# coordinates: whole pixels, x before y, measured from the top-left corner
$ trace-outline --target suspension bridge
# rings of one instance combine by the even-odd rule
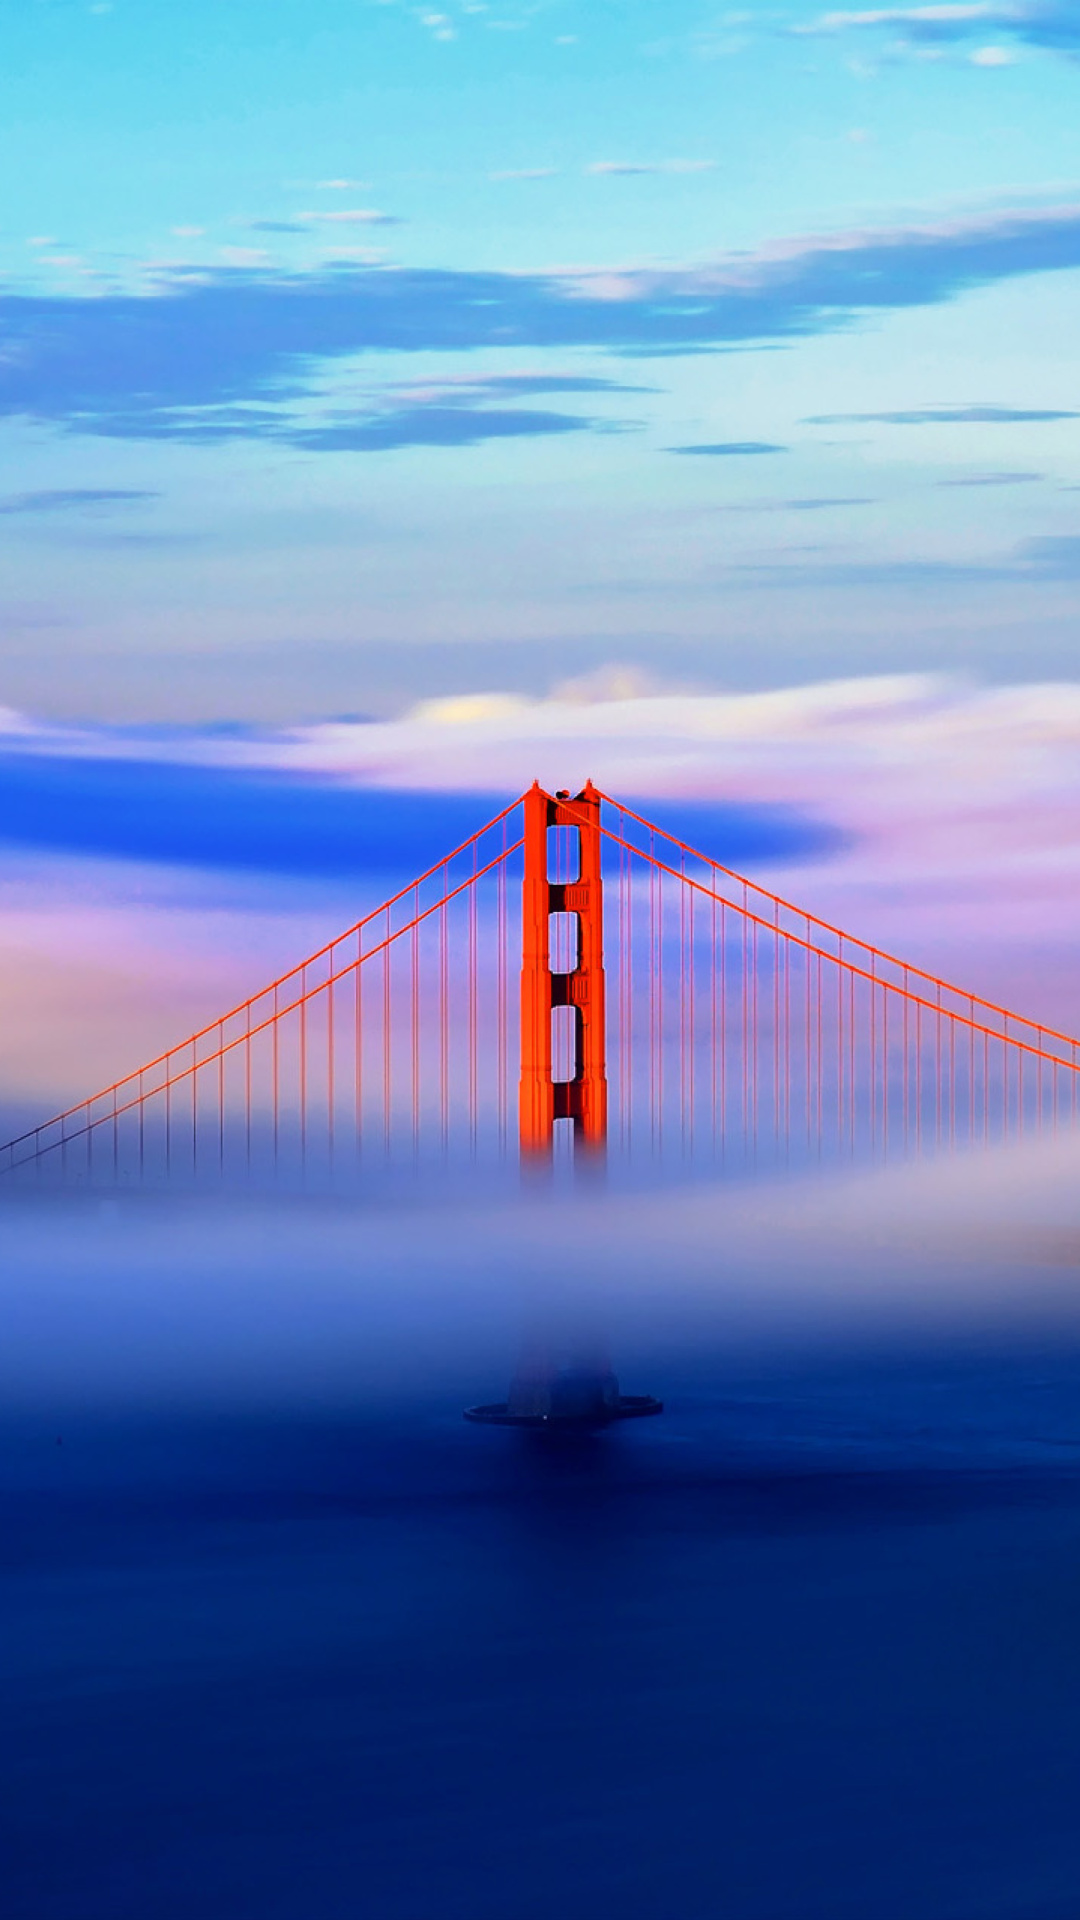
[[[596,1161],[750,1167],[914,1154],[992,1142],[1076,1123],[1079,1041],[949,983],[817,918],[666,832],[588,783],[577,795],[531,787],[442,860],[297,966],[165,1052],[0,1147],[0,1183],[262,1185],[329,1189],[385,1180],[390,1170]]]

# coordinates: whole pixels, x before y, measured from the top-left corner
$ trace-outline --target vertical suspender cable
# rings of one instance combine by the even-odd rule
[[[685,851],[679,850],[681,884],[678,888],[679,938],[678,1038],[679,1042],[679,1105],[680,1147],[684,1158],[687,1150],[687,1044],[686,1035],[687,1013],[686,975],[687,967],[687,944],[686,921],[687,894],[685,864]]]
[[[780,902],[773,900],[773,1159],[777,1159],[780,1152]]]
[[[329,1174],[333,1179],[335,1158],[335,1114],[336,1098],[335,1047],[336,1043],[335,1028],[335,950],[332,945],[329,954],[327,995],[327,1141]]]
[[[812,990],[811,969],[812,957],[810,949],[811,939],[811,927],[809,917],[805,915],[806,927],[806,944],[804,950],[805,976],[805,1030],[804,1034],[806,1147],[809,1156],[812,1139],[811,1109],[812,1087],[811,1037],[812,1032],[811,1001]]]
[[[359,1164],[362,1144],[363,1044],[362,959],[362,931],[357,930],[357,952],[354,975],[353,1034],[354,1041],[353,1078],[354,1139],[356,1159]]]
[[[686,895],[686,953],[688,1004],[686,1012],[686,1076],[690,1101],[690,1156],[694,1156],[694,1109],[698,1103],[698,1076],[694,1070],[694,1056],[698,1042],[696,1031],[696,994],[694,990],[694,888],[684,887]]]
[[[418,1161],[420,1142],[420,1042],[421,1038],[420,973],[419,887],[417,883],[413,890],[413,924],[411,938],[411,1073],[412,1141],[414,1161]]]
[[[473,846],[473,861],[474,879],[468,890],[468,915],[469,1009],[469,1084],[470,1150],[474,1158],[477,1150],[478,1100],[478,1028],[477,1005],[477,891],[475,878],[478,865],[477,850],[475,840]]]
[[[984,1026],[983,1039],[983,1066],[982,1070],[983,1086],[983,1140],[988,1142],[990,1135],[990,1084],[989,1061],[989,1035]]]
[[[849,973],[848,1016],[848,1058],[849,1068],[848,1113],[851,1156],[854,1160],[856,1145],[856,996],[856,977],[853,968]]]
[[[870,1147],[872,1156],[876,1153],[877,1135],[877,1001],[876,956],[870,952],[870,996],[869,1029],[870,1054],[869,1069],[870,1114]]]
[[[301,986],[299,1010],[299,1070],[300,1092],[300,1154],[302,1171],[306,1171],[307,1119],[307,1005],[307,969],[305,964],[301,970]]]
[[[440,1091],[441,1145],[443,1160],[447,1157],[449,1142],[449,1041],[450,1021],[449,998],[449,907],[446,903],[449,890],[449,867],[444,863],[442,867],[443,903],[439,916],[439,996],[440,1018]]]
[[[750,1090],[752,1113],[752,1163],[756,1169],[758,1150],[758,1112],[759,1042],[758,1020],[759,952],[758,925],[755,917],[752,926],[752,972],[751,976],[752,998],[752,1056]]]
[[[716,872],[711,873],[711,949],[710,994],[711,1075],[710,1086],[711,1141],[714,1158],[716,1153],[717,1137],[718,1058],[717,1052],[718,1042],[717,1003],[718,983]]]
[[[663,929],[663,872],[654,867],[655,885],[654,921],[655,958],[651,988],[651,995],[653,1006],[653,1051],[654,1057],[655,1151],[661,1152],[663,1143],[663,1096],[664,1092],[663,1027],[664,1006]],[[655,855],[655,836],[650,833],[650,847]]]
[[[621,842],[625,835],[625,817],[620,817],[620,843],[617,849],[617,898],[618,956],[616,993],[618,1040],[617,1054],[618,1068],[618,1128],[620,1149],[625,1154],[627,1129],[626,1102],[626,1031],[628,1023],[626,984],[627,908],[625,887],[626,851]]]
[[[882,1090],[883,1116],[882,1133],[884,1158],[888,1158],[889,1136],[889,989],[886,983],[882,986],[882,1043],[883,1049]]]
[[[748,979],[749,957],[749,942],[748,923],[745,909],[746,889],[744,884],[742,908],[734,908],[737,914],[736,955],[739,972],[740,999],[736,1013],[737,1043],[740,1065],[741,1089],[741,1113],[739,1118],[744,1162],[748,1160],[750,1123],[749,1112],[749,984]]]
[[[727,902],[722,900],[720,908],[720,1087],[719,1092],[721,1128],[721,1165],[726,1164],[727,1102],[727,967],[726,963],[727,947]]]
[[[279,1120],[280,1088],[278,986],[276,982],[273,991],[273,1001],[274,1007],[271,1030],[272,1054],[272,1132],[274,1168],[276,1173],[279,1160]]]
[[[502,856],[497,870],[496,889],[497,1045],[497,1120],[500,1153],[505,1153],[507,1144],[507,1070],[508,1048],[507,1019],[507,847],[508,843],[507,826],[505,818],[502,824]]]
[[[821,980],[821,953],[817,958],[817,1157],[821,1161],[822,1129],[821,1117],[822,1087],[824,1080],[824,1041],[822,1025],[822,1001],[824,997]]]
[[[384,1154],[389,1157],[391,1143],[392,1059],[391,947],[390,943],[391,929],[390,908],[387,904],[384,917],[385,925],[383,952],[383,1118]]]
[[[903,1154],[907,1154],[909,1143],[909,1123],[907,1123],[907,1033],[909,1010],[911,1003],[907,997],[907,967],[903,972],[903,1031],[901,1031],[901,1046],[903,1046],[903,1075],[901,1075],[901,1110],[903,1110],[903,1121],[901,1121],[901,1133],[903,1133]]]
[[[627,846],[620,850],[622,859],[624,909],[623,948],[623,981],[622,1012],[620,1018],[620,1036],[622,1047],[620,1074],[621,1090],[620,1102],[623,1119],[623,1150],[628,1156],[633,1150],[633,1090],[634,1049],[633,988],[634,980],[633,957],[633,869],[631,851]],[[625,838],[627,822],[623,813],[620,820],[621,835]]]
[[[651,862],[646,868],[648,909],[646,947],[646,962],[644,972],[644,1012],[648,1061],[648,1094],[650,1149],[654,1155],[657,1150],[657,1129],[656,1012],[657,981],[656,970],[656,907],[658,876]]]
[[[845,976],[843,962],[843,935],[839,934],[838,939],[836,974],[836,1107],[837,1129],[836,1139],[838,1160],[842,1154],[844,1133],[844,1114],[843,1087],[844,1069],[843,994]]]
[[[939,984],[936,991],[937,1009],[935,1020],[935,1145],[940,1148],[942,1141],[942,1031],[941,989]]]
[[[922,1068],[923,1048],[922,1025],[922,1004],[917,1002],[915,1012],[915,1136],[916,1152],[921,1154],[922,1134]]]
[[[219,1020],[217,1029],[218,1041],[218,1120],[219,1174],[223,1175],[224,1169],[225,1094],[225,1086],[224,1082],[225,1066],[223,1021]]]

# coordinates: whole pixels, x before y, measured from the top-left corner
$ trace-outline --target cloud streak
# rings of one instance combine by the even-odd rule
[[[383,352],[472,354],[496,349],[585,350],[641,355],[790,342],[850,325],[863,317],[946,303],[974,289],[1033,274],[1080,268],[1080,205],[1048,211],[1022,211],[974,221],[796,239],[692,269],[511,273],[340,264],[305,273],[234,267],[159,279],[152,294],[110,293],[84,297],[9,291],[0,298],[0,414],[55,421],[73,430],[126,437],[292,437],[303,428],[294,415],[337,361]],[[1065,410],[928,409],[890,417],[898,422],[1069,417]]]
[[[354,209],[311,210],[302,212],[297,216],[299,222],[307,226],[324,224],[336,226],[373,225],[397,225],[402,223],[398,217],[376,209]]]
[[[572,434],[595,429],[598,424],[591,419],[543,409],[487,408],[445,405],[404,407],[366,417],[328,422],[317,427],[298,430],[288,436],[292,445],[312,451],[376,452],[418,446],[451,448],[473,446],[488,440]]]
[[[963,405],[888,411],[828,414],[808,417],[805,424],[820,425],[855,424],[882,424],[908,426],[943,424],[1017,424],[1055,422],[1080,418],[1080,413],[1074,410],[980,405]]]
[[[155,490],[132,489],[77,488],[39,490],[0,497],[0,516],[23,516],[108,508],[142,502],[160,497]]]
[[[722,442],[691,444],[671,447],[667,450],[674,454],[713,457],[735,457],[777,454],[789,450],[779,443],[744,441],[740,442]]]
[[[935,46],[961,42],[993,32],[1033,47],[1067,55],[1080,54],[1080,4],[1075,0],[1017,0],[1017,4],[950,4],[833,11],[822,14],[814,21],[788,29],[795,35],[830,36],[852,33],[889,32],[914,45]]]
[[[1018,471],[1020,472],[992,472],[945,479],[936,483],[939,487],[954,489],[1003,487],[1042,481],[1046,476],[1036,472]]]
[[[587,174],[597,176],[630,177],[656,175],[692,175],[715,171],[716,161],[707,160],[670,159],[656,162],[636,162],[602,161],[592,163],[584,169]]]
[[[566,374],[507,373],[477,377],[462,376],[401,383],[374,392],[363,407],[338,407],[295,414],[283,408],[239,405],[198,409],[160,408],[141,430],[148,437],[210,445],[241,437],[272,440],[307,451],[376,452],[412,447],[465,448],[487,441],[579,433],[625,431],[631,423],[534,407],[509,406],[505,402],[559,394],[620,394],[652,391],[597,377]],[[112,430],[123,434],[130,424],[122,417]]]

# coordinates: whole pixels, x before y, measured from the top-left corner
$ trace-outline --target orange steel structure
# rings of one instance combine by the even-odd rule
[[[526,1164],[551,1158],[557,1120],[571,1121],[575,1146],[587,1159],[609,1145],[626,1159],[704,1156],[737,1167],[912,1153],[1003,1141],[1045,1128],[1080,1124],[1080,1041],[905,962],[783,900],[588,784],[576,795],[533,786],[420,876],[278,979],[112,1084],[0,1145],[0,1176],[27,1172],[79,1182],[226,1181],[314,1184],[376,1179],[411,1163],[459,1168],[511,1150],[514,1082],[518,1093],[517,1147]],[[520,1022],[511,990],[520,904]]]
[[[524,831],[519,1116],[519,1138],[523,1156],[550,1156],[556,1119],[571,1119],[576,1140],[593,1151],[604,1147],[607,1131],[607,1085],[605,1059],[605,987],[603,963],[603,888],[601,868],[600,796],[590,781],[574,799],[565,791],[552,796],[535,784],[523,797]],[[565,1006],[573,1010],[573,1074],[565,1079],[553,1079],[553,1010]],[[557,971],[551,968],[551,914],[573,917],[574,966]],[[576,845],[566,879],[550,877],[549,828],[566,828]]]

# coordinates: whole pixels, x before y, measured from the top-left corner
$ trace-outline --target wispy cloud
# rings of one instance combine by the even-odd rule
[[[941,304],[977,288],[1023,276],[1080,267],[1080,206],[923,226],[799,238],[695,268],[506,273],[337,264],[304,273],[226,266],[187,276],[159,275],[153,297],[105,291],[93,298],[25,292],[0,295],[5,354],[0,364],[0,413],[56,420],[76,429],[125,437],[159,434],[220,437],[222,407],[233,409],[228,425],[237,436],[267,433],[270,414],[307,400],[335,362],[367,353],[472,353],[486,349],[597,350],[635,355],[790,342],[849,325],[860,316]],[[1067,409],[964,407],[920,409],[888,415],[824,416],[905,424],[1069,418]]]
[[[970,558],[928,557],[837,559],[822,551],[822,558],[805,559],[803,549],[774,550],[758,559],[737,562],[727,569],[728,576],[751,575],[758,586],[775,589],[792,588],[884,589],[899,588],[938,590],[953,585],[969,590],[977,587],[992,588],[1001,583],[1047,585],[1080,579],[1080,535],[1056,534],[1031,537],[1009,550]],[[720,509],[725,512],[785,511],[805,506],[854,506],[871,501],[815,501],[737,502]]]
[[[802,513],[867,506],[878,502],[874,496],[812,496],[789,498],[767,497],[726,502],[714,510],[722,513],[746,515]],[[735,571],[760,572],[769,576],[777,583],[781,583],[795,571],[789,564],[791,556],[797,556],[799,577],[811,574],[824,578],[825,568],[816,569],[807,565],[804,555],[824,551],[820,546],[799,546],[771,550],[768,560],[737,563]]]
[[[147,437],[213,444],[240,437],[276,441],[308,451],[378,452],[410,447],[470,447],[491,440],[625,430],[630,423],[505,403],[558,394],[626,394],[653,391],[600,377],[562,373],[507,373],[398,382],[366,394],[360,402],[295,413],[284,407],[234,404],[199,409],[160,408],[143,429]]]
[[[1080,5],[1077,0],[1016,0],[1016,4],[1000,4],[993,0],[984,4],[953,4],[830,11],[788,29],[792,34],[821,36],[882,31],[916,45],[945,45],[993,33],[1036,47],[1070,55],[1080,51]],[[1001,64],[984,58],[981,65]]]
[[[311,225],[374,225],[381,226],[402,224],[400,218],[378,209],[364,208],[344,209],[318,209],[303,211],[297,217],[299,222]]]
[[[469,396],[492,398],[519,397],[552,393],[631,394],[654,392],[655,388],[613,380],[602,376],[562,372],[543,372],[521,371],[478,375],[442,376],[436,379],[400,382],[385,391],[417,402],[456,397],[463,400]]]
[[[714,170],[717,162],[707,159],[671,159],[652,162],[598,161],[586,166],[586,173],[599,176],[625,176],[698,174]]]
[[[777,454],[789,450],[782,444],[756,441],[737,441],[690,444],[670,447],[666,450],[674,454],[713,457],[735,457]]]
[[[410,447],[470,447],[489,440],[573,434],[592,430],[598,424],[587,418],[548,410],[423,404],[357,417],[330,420],[312,428],[297,428],[287,435],[291,444],[313,451],[377,452]]]
[[[1023,543],[1017,553],[1020,564],[1050,579],[1063,580],[1080,580],[1080,535],[1046,535],[1034,537]]]
[[[1042,481],[1046,476],[1035,472],[990,472],[940,480],[936,484],[943,488],[968,488],[1005,487]]]
[[[812,497],[788,499],[775,502],[775,509],[779,511],[810,512],[844,508],[849,508],[876,504],[872,496],[838,496],[836,497]]]
[[[795,35],[829,35],[859,29],[900,28],[907,32],[932,38],[953,37],[991,26],[1014,27],[1030,10],[1022,6],[993,4],[985,3],[963,4],[941,4],[912,7],[892,7],[850,10],[837,9],[822,14],[812,21],[791,26],[788,30]]]
[[[1053,422],[1080,418],[1080,412],[1064,409],[1029,408],[987,405],[958,405],[877,412],[828,414],[807,417],[806,424],[823,425],[854,424],[882,424],[906,426],[917,426],[931,424],[1013,424]]]
[[[76,488],[72,489],[50,489],[0,496],[0,516],[14,516],[47,514],[86,510],[97,510],[137,503],[161,497],[154,491],[143,489]]]
[[[219,257],[226,266],[236,269],[254,269],[266,264],[271,256],[263,249],[226,245],[218,249]]]

